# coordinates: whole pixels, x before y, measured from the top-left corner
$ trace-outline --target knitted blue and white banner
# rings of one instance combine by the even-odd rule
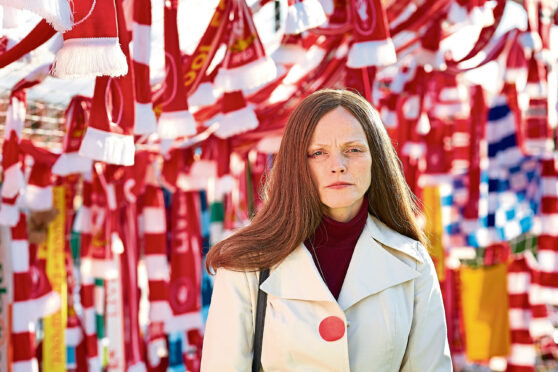
[[[495,99],[492,106],[489,110],[486,135],[488,147],[488,207],[487,224],[490,240],[488,244],[512,239],[530,230],[540,202],[540,171],[537,159],[529,156],[524,156],[517,145],[515,118],[507,103],[505,97],[500,96]]]
[[[531,230],[540,201],[540,170],[537,158],[522,155],[517,144],[515,118],[504,96],[498,96],[489,110],[485,137],[488,153],[488,162],[481,162],[480,193],[478,203],[478,219],[464,219],[464,211],[467,200],[469,176],[465,173],[453,175],[453,183],[450,194],[441,195],[443,207],[451,210],[449,219],[444,219],[444,229],[452,246],[484,247],[502,241],[507,241]]]

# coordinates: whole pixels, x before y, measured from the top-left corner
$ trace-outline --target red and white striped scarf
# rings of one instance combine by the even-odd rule
[[[540,272],[538,278],[542,297],[547,304],[558,305],[558,232],[556,228],[558,224],[558,172],[556,164],[556,160],[553,156],[541,160],[542,172],[542,191],[540,223],[538,242],[538,260]]]
[[[110,164],[130,165],[134,163],[134,135],[135,114],[134,107],[135,103],[133,83],[133,69],[129,69],[125,75],[119,78],[97,77],[93,99],[90,120],[78,154]],[[127,62],[131,64],[128,35],[121,1],[116,1],[116,13],[118,20],[118,40]],[[107,96],[110,90],[113,96],[113,107],[109,110],[113,115],[108,119]]]
[[[117,9],[121,4],[121,0],[107,0],[103,1],[91,0],[72,1],[72,9],[74,24],[71,29],[63,33],[63,45],[56,55],[52,70],[53,75],[62,78],[90,77],[107,75],[112,76],[121,76],[126,74],[129,70],[130,61],[124,50],[129,47],[122,42],[123,30],[120,23],[124,19],[117,16]]]
[[[513,260],[508,266],[508,272],[507,276],[509,301],[509,313],[511,350],[508,359],[507,371],[534,371],[535,362],[536,356],[533,341],[529,331],[531,313],[529,299],[529,291],[531,284],[531,273],[524,255],[520,255]]]
[[[11,228],[11,255],[13,274],[13,291],[14,295],[12,309],[12,323],[11,344],[18,346],[13,348],[12,367],[14,371],[34,371],[38,370],[37,361],[35,357],[35,324],[36,318],[33,307],[33,302],[31,296],[32,285],[31,276],[29,269],[29,245],[27,239],[26,215],[20,212],[17,224]]]
[[[15,45],[14,45],[7,50],[0,54],[0,68],[4,67],[18,60],[50,39],[56,32],[53,27],[44,20],[42,20],[20,41]]]
[[[91,255],[92,233],[92,216],[91,212],[92,200],[92,192],[91,175],[84,176],[82,189],[83,203],[76,215],[74,223],[74,231],[80,232],[80,269],[81,279],[80,298],[83,309],[83,327],[85,335],[85,342],[86,356],[88,364],[88,370],[97,372],[101,369],[98,351],[98,345],[96,321],[95,300],[95,279],[92,272],[92,259]]]
[[[65,123],[64,125],[65,133],[63,141],[63,149],[62,153],[57,160],[52,169],[53,174],[64,176],[76,173],[82,173],[91,171],[92,164],[92,160],[79,154],[79,150],[85,133],[90,114],[91,106],[91,98],[78,95],[71,98],[71,100],[67,107],[64,115]]]
[[[388,26],[387,17],[381,0],[350,0],[351,11],[353,23],[353,27],[354,41],[350,48],[346,65],[352,68],[357,68],[369,66],[384,66],[394,64],[397,60],[394,44],[393,45]]]
[[[74,23],[73,17],[69,1],[65,0],[0,0],[0,5],[14,8],[27,10],[35,13],[52,25],[55,30],[62,32],[71,29]]]
[[[1,268],[0,273],[0,324],[2,324],[3,340],[10,339],[12,325],[11,316],[13,297],[13,286],[12,282],[13,276],[11,254],[11,230],[8,226],[0,226],[0,264]],[[0,345],[0,370],[4,371],[8,371],[11,363],[12,347],[11,342],[2,342]]]
[[[222,112],[214,119],[219,125],[215,133],[219,138],[227,138],[246,131],[254,129],[260,124],[252,107],[247,104],[242,90],[257,88],[275,80],[277,73],[275,62],[266,54],[254,24],[250,10],[247,5],[245,0],[236,0],[231,12],[234,17],[230,26],[230,33],[226,51],[223,62],[217,73],[215,80],[216,87],[224,91],[222,102]]]
[[[546,71],[542,63],[532,56],[529,63],[527,83],[525,93],[529,99],[529,103],[526,112],[524,113],[525,121],[525,147],[528,152],[532,154],[542,154],[551,152],[553,148],[552,134],[552,130],[549,125],[549,117],[548,94]]]
[[[26,89],[34,86],[42,82],[48,74],[49,68],[49,63],[38,67],[15,85],[11,92],[9,100],[10,104],[8,108],[6,119],[6,127],[4,131],[4,141],[2,147],[2,166],[4,173],[4,179],[1,192],[2,200],[2,204],[0,208],[0,223],[9,226],[13,226],[17,223],[19,216],[16,200],[25,183],[21,167],[21,152],[19,145],[24,124],[26,112]]]
[[[178,189],[173,195],[172,218],[172,231],[169,300],[170,306],[174,315],[166,322],[166,331],[184,331],[191,335],[202,332],[201,303],[201,235],[199,223],[199,215],[196,200],[199,194],[195,191],[185,192]],[[196,345],[190,345],[182,350],[184,355],[196,351]]]
[[[166,56],[165,63],[167,72],[163,96],[162,111],[158,124],[158,132],[161,139],[166,140],[173,140],[179,137],[185,137],[195,134],[197,125],[192,115],[189,111],[186,90],[184,83],[184,77],[182,67],[182,59],[179,44],[179,37],[177,23],[177,0],[165,1],[164,12],[164,26],[165,52]]]
[[[319,0],[289,0],[288,5],[285,34],[299,34],[309,29],[317,27],[326,22],[327,18],[322,5]]]
[[[166,343],[165,321],[173,315],[168,301],[169,267],[167,257],[167,233],[166,214],[163,197],[163,191],[153,182],[147,183],[142,199],[143,250],[149,285],[149,317],[147,351],[148,361],[151,367],[159,366],[161,356],[168,355]],[[150,166],[152,172],[154,167]]]
[[[13,350],[13,371],[20,371],[36,370],[35,347],[35,322],[40,318],[48,316],[56,312],[60,307],[60,296],[56,293],[49,290],[48,285],[44,280],[34,285],[32,276],[38,273],[31,273],[29,244],[27,238],[26,214],[20,213],[18,223],[11,230],[11,264],[13,271],[13,287],[12,328],[11,341],[12,345],[18,345]]]
[[[149,63],[151,54],[151,25],[152,21],[151,10],[151,0],[135,0],[133,12],[133,41],[132,59],[135,83],[135,121],[134,134],[141,135],[151,134],[157,131],[156,119],[153,110],[151,92]]]

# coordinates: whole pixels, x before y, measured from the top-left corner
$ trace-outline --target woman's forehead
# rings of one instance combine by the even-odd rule
[[[329,142],[333,140],[337,142],[364,141],[366,140],[366,136],[361,124],[358,119],[349,112],[343,108],[339,107],[323,116],[318,122],[312,136],[311,141],[313,143],[318,143],[322,141]]]

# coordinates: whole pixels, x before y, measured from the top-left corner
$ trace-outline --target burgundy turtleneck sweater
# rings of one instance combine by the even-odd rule
[[[320,224],[313,235],[304,242],[312,257],[319,273],[321,267],[327,285],[333,296],[337,299],[341,290],[350,262],[355,247],[365,225],[368,215],[368,202],[365,197],[357,215],[347,222],[338,222],[329,217],[324,215]],[[313,243],[316,252],[316,256],[312,249],[311,243]]]

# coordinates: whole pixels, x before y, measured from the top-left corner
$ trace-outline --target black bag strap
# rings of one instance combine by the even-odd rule
[[[261,358],[263,338],[263,333],[267,302],[267,293],[263,291],[259,288],[262,283],[268,278],[270,271],[269,269],[263,269],[260,273],[258,289],[257,304],[255,326],[254,336],[253,349],[252,372],[259,372],[261,363]]]

